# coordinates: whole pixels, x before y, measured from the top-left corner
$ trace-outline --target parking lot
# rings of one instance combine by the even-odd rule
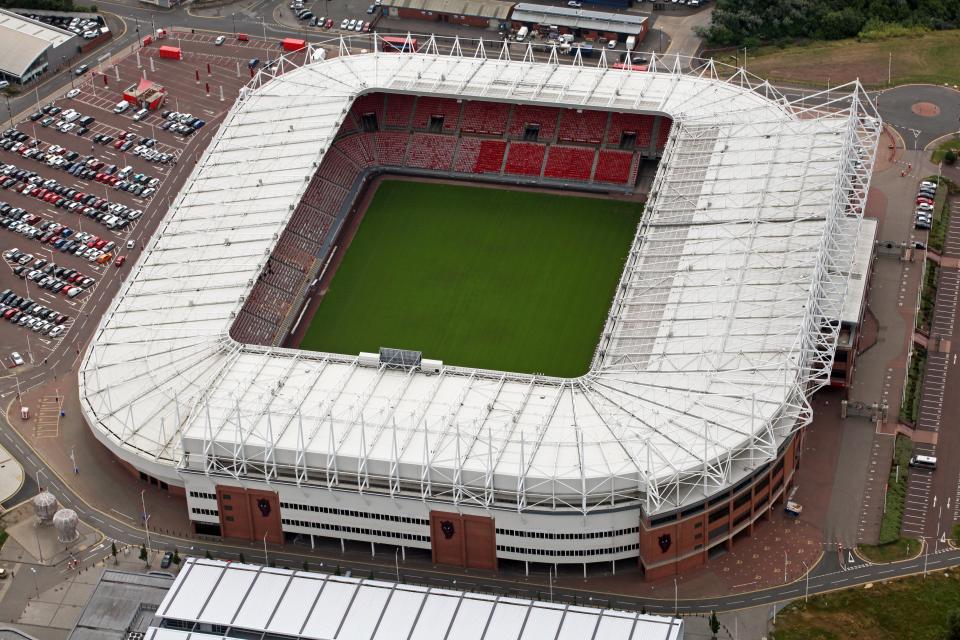
[[[69,92],[42,99],[11,128],[5,126],[0,145],[0,315],[4,365],[22,376],[27,368],[47,366],[65,372],[75,363],[95,324],[146,243],[249,76],[248,62],[253,56],[265,61],[280,54],[278,44],[257,39],[214,45],[215,36],[172,33],[151,46],[137,49],[73,78]],[[145,77],[166,89],[164,105],[135,121],[136,106],[116,114],[124,90]],[[183,60],[160,59],[156,54],[160,43],[182,47]],[[9,354],[16,350],[26,362],[15,368]]]

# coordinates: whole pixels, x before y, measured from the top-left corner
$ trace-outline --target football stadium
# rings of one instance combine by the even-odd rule
[[[507,562],[613,568],[626,559],[654,579],[701,565],[745,535],[786,499],[800,458],[803,429],[811,420],[810,395],[827,383],[881,122],[858,83],[794,99],[744,72],[707,61],[655,57],[643,68],[559,58],[556,49],[527,46],[522,56],[455,41],[389,45],[372,35],[370,49],[357,54],[340,41],[329,56],[311,46],[258,73],[239,97],[104,316],[83,358],[78,386],[91,432],[133,473],[185,498],[196,533],[279,543],[323,539],[426,554],[438,563],[493,570]]]

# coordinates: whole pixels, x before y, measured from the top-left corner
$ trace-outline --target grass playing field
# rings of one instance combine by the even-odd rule
[[[445,364],[571,377],[587,371],[643,208],[638,203],[468,186],[389,180],[380,185],[300,346],[305,349],[350,354],[390,347],[423,351],[424,357],[443,360]]]

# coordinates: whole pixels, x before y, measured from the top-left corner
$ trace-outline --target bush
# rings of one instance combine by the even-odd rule
[[[898,37],[919,36],[929,31],[926,27],[917,25],[906,25],[894,22],[885,22],[874,18],[867,22],[857,36],[861,41],[872,41],[883,40]]]
[[[955,165],[957,158],[957,153],[952,149],[948,149],[944,155],[944,162],[949,165]]]
[[[900,533],[904,504],[908,486],[909,468],[909,460],[912,454],[913,444],[910,439],[901,435],[897,435],[895,443],[894,454],[889,473],[884,516],[882,520],[879,541],[881,545],[894,542],[900,540]]]

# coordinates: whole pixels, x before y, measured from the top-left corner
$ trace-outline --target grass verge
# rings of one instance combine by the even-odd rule
[[[896,543],[901,539],[900,535],[905,499],[908,487],[909,463],[913,447],[912,441],[903,435],[896,436],[894,453],[889,473],[884,513],[882,518],[879,538],[880,545]]]
[[[860,554],[871,562],[878,563],[886,563],[909,559],[917,555],[921,547],[920,541],[912,538],[898,538],[897,540],[885,544],[871,545],[858,545],[857,549]]]
[[[923,376],[927,353],[925,348],[916,346],[910,363],[903,402],[900,409],[899,417],[901,421],[911,424],[915,424],[922,390]]]
[[[953,137],[942,142],[934,149],[931,155],[931,163],[938,164],[943,160],[946,153],[951,150],[960,155],[960,137]]]
[[[960,30],[933,31],[922,35],[892,38],[878,41],[861,41],[854,39],[812,43],[784,48],[764,47],[750,51],[747,70],[761,77],[774,81],[823,87],[839,85],[859,78],[865,85],[877,87],[909,83],[960,84],[960,68],[956,64],[956,52],[960,47]],[[888,82],[888,70],[892,81]]]
[[[941,640],[946,637],[947,621],[950,612],[960,607],[960,573],[953,571],[947,573],[930,573],[926,578],[919,576],[877,583],[868,588],[853,588],[812,597],[806,603],[801,599],[787,606],[778,616],[772,640],[901,640]]]
[[[925,332],[929,332],[936,296],[939,271],[940,266],[931,260],[927,260],[925,266],[924,275],[921,292],[920,302],[916,319],[916,328]]]
[[[452,365],[570,377],[582,375],[588,369],[643,208],[639,203],[551,194],[410,181],[386,180],[380,185],[307,331],[300,348],[346,354],[377,351],[381,347],[412,349]]]
[[[934,205],[935,216],[933,218],[927,246],[938,252],[942,252],[950,220],[950,212],[948,196],[957,191],[957,187],[951,180],[936,176],[928,176],[925,180],[940,183]]]

